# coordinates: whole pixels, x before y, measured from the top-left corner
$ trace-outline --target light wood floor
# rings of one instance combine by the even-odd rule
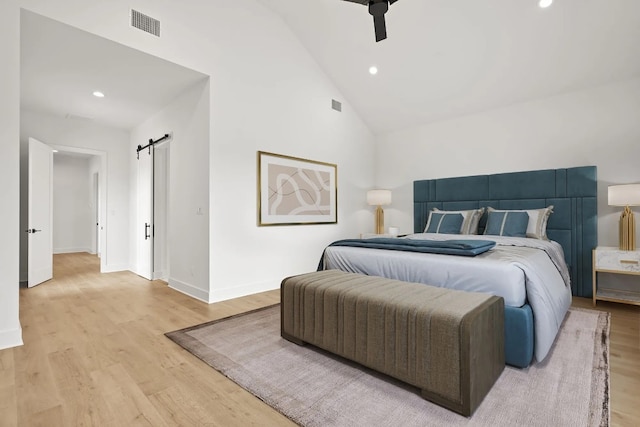
[[[164,281],[149,282],[131,273],[99,274],[98,259],[88,254],[67,254],[54,256],[54,279],[37,287],[20,291],[20,315],[25,346],[0,351],[0,426],[127,426],[146,425],[150,426],[179,425],[186,426],[295,425],[259,400],[164,337],[166,332],[278,302],[280,292],[274,291],[210,305],[194,300],[168,288]],[[611,385],[612,425],[640,426],[640,308],[599,302],[598,309],[611,311]],[[575,299],[574,306],[591,308],[591,300]]]

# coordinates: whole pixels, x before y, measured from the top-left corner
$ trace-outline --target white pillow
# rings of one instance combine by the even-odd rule
[[[507,212],[511,211],[516,212],[526,212],[529,216],[529,220],[526,232],[526,237],[547,240],[546,229],[549,216],[553,211],[553,205],[547,206],[549,207],[539,209],[519,210],[498,210],[491,207],[487,207],[487,212]]]
[[[443,213],[450,214],[462,214],[464,218],[460,231],[460,234],[478,234],[478,225],[481,218],[484,212],[484,208],[474,209],[470,210],[448,211],[441,210],[437,208],[433,208],[433,212]],[[427,231],[428,223],[426,228],[425,226],[425,232]]]

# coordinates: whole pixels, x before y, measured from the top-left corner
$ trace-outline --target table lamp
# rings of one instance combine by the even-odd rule
[[[376,234],[384,234],[384,212],[381,206],[388,205],[391,203],[391,190],[378,189],[376,190],[371,190],[367,192],[367,203],[373,206],[377,206],[376,211]]]
[[[640,184],[625,184],[623,185],[614,185],[608,187],[608,204],[611,206],[623,206],[625,207],[620,217],[619,232],[619,246],[620,250],[636,250],[636,232],[634,214],[629,206],[640,206]]]

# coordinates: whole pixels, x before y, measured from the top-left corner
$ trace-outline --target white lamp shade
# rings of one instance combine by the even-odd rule
[[[608,187],[608,205],[613,206],[640,206],[640,184],[626,184],[624,185],[614,185]]]
[[[367,202],[369,205],[378,206],[387,205],[391,204],[392,197],[390,190],[378,189],[380,190],[371,190],[367,192]]]

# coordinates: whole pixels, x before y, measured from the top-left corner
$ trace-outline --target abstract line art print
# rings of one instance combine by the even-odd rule
[[[333,164],[259,151],[258,156],[258,225],[262,226],[273,225],[292,225],[337,223],[337,166]]]

